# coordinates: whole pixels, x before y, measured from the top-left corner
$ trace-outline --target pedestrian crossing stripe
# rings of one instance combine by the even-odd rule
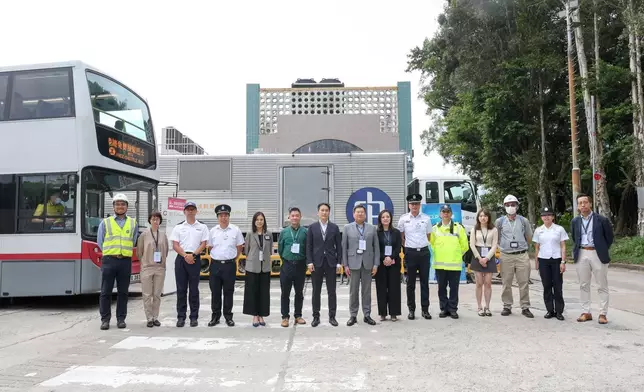
[[[149,349],[158,351],[171,350],[206,351],[220,351],[232,349],[236,352],[286,352],[288,348],[288,337],[273,337],[272,339],[256,338],[201,338],[179,337],[160,337],[130,336],[114,345],[110,349],[119,350]],[[342,337],[316,337],[315,339],[306,338],[294,340],[290,349],[297,352],[352,350],[359,350],[362,346],[361,340],[358,336],[349,339]]]

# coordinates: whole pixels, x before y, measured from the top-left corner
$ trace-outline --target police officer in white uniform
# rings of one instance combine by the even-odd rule
[[[184,213],[186,220],[175,226],[170,236],[170,240],[177,255],[175,262],[175,274],[177,289],[177,327],[184,327],[186,318],[188,289],[189,290],[190,318],[190,326],[196,328],[200,303],[198,286],[200,278],[200,254],[205,249],[208,238],[208,229],[206,225],[196,220],[197,208],[195,203],[190,201],[184,204]]]
[[[416,276],[420,275],[421,300],[422,316],[426,319],[430,320],[432,318],[429,312],[429,283],[428,285],[430,265],[429,236],[432,231],[432,226],[430,216],[421,212],[421,207],[422,195],[418,194],[410,194],[407,199],[410,212],[402,215],[399,220],[398,227],[402,235],[404,254],[404,262],[407,269],[408,276],[407,285],[407,301],[409,312],[408,319],[414,320],[416,305],[415,296]]]
[[[210,283],[212,316],[208,326],[214,326],[219,324],[222,311],[222,287],[223,289],[223,314],[227,324],[230,328],[235,325],[232,312],[234,288],[236,277],[236,260],[241,253],[245,241],[241,231],[237,226],[229,223],[230,218],[231,206],[222,203],[215,208],[219,223],[220,224],[210,230],[208,245],[212,247],[210,254],[211,258],[209,282]]]

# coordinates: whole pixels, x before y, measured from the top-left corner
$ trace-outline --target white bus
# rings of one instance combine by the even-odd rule
[[[128,215],[137,217],[141,231],[146,225],[150,209],[157,206],[157,188],[159,177],[153,127],[149,108],[145,100],[123,84],[92,67],[80,62],[16,66],[0,68],[0,132],[4,141],[0,146],[0,297],[71,295],[100,292],[101,280],[100,276],[101,254],[96,244],[97,231],[100,221],[111,213],[111,195],[124,192],[130,200]],[[139,263],[135,260],[132,267],[133,281],[138,281]]]

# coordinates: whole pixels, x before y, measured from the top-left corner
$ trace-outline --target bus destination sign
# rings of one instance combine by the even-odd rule
[[[147,169],[154,169],[156,166],[156,154],[154,148],[149,144],[139,140],[137,138],[127,134],[97,127],[98,147],[101,154],[109,158],[135,167]]]

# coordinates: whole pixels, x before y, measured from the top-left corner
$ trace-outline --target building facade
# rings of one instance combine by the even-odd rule
[[[325,79],[318,83],[311,79],[299,79],[288,88],[261,88],[259,84],[247,84],[247,128],[246,153],[343,153],[355,151],[374,152],[384,152],[405,151],[408,155],[408,181],[411,181],[413,169],[413,155],[411,133],[411,95],[410,82],[398,82],[396,86],[370,87],[347,87],[336,79]]]
[[[174,127],[170,126],[168,127],[162,128],[162,136],[160,146],[160,153],[165,154],[199,155],[208,155],[204,148],[190,138],[186,136],[179,131]]]

